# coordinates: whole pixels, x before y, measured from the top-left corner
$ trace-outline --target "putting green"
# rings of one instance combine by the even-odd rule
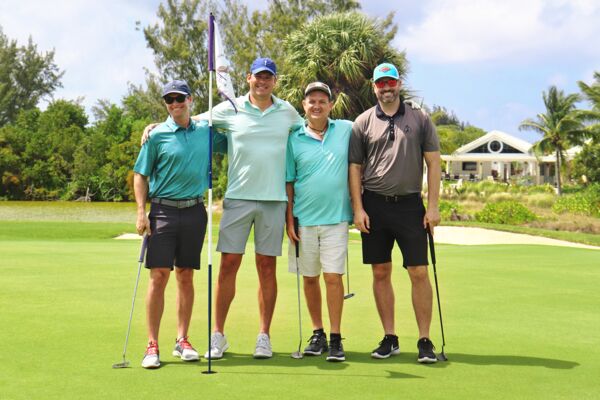
[[[374,399],[407,398],[456,399],[593,399],[599,395],[600,294],[600,252],[592,250],[517,245],[469,246],[438,245],[438,267],[449,362],[426,366],[416,364],[417,331],[410,303],[408,276],[399,266],[395,271],[397,329],[400,339],[401,355],[385,360],[373,360],[368,355],[383,336],[371,292],[370,269],[360,263],[359,238],[351,237],[351,289],[357,295],[344,304],[343,333],[348,362],[329,363],[322,357],[293,360],[289,354],[298,348],[298,336],[295,276],[286,272],[287,248],[278,260],[279,295],[272,328],[274,358],[254,361],[251,356],[258,327],[256,291],[257,281],[250,245],[238,278],[237,292],[225,330],[232,347],[223,360],[213,362],[214,375],[202,375],[208,362],[184,363],[170,355],[175,336],[174,283],[169,283],[160,338],[163,367],[152,372],[139,367],[145,345],[144,298],[148,274],[142,273],[127,356],[133,368],[114,370],[110,366],[121,359],[139,251],[139,242],[110,240],[131,226],[117,222],[88,223],[3,221],[0,225],[0,269],[2,288],[0,295],[0,399],[168,399],[173,398],[260,399],[311,398]],[[206,349],[206,265],[196,276],[196,300],[190,338],[197,349]],[[441,349],[439,323],[435,309],[431,340]],[[303,341],[310,336],[310,323],[303,299]],[[219,257],[215,252],[214,263],[218,265]]]

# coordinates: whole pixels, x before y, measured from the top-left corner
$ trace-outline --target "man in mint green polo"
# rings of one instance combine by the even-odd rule
[[[158,368],[160,364],[158,342],[159,327],[164,307],[164,293],[170,274],[174,267],[178,285],[177,308],[178,322],[176,343],[172,354],[186,361],[196,361],[200,357],[187,339],[194,299],[193,271],[200,268],[200,255],[206,230],[207,216],[202,197],[208,186],[209,128],[205,121],[195,122],[190,119],[190,109],[192,101],[190,88],[185,81],[174,80],[163,87],[163,97],[169,116],[165,122],[157,126],[148,140],[142,147],[134,167],[134,187],[138,213],[136,227],[139,234],[149,235],[146,267],[151,271],[146,301],[148,332],[148,345],[142,363],[143,368]],[[226,139],[221,135],[216,135],[214,149],[223,151],[223,144]],[[151,202],[150,215],[146,216],[146,200]]]
[[[251,228],[254,227],[255,260],[259,281],[258,297],[260,320],[259,331],[253,356],[257,358],[272,358],[270,328],[277,295],[276,266],[276,257],[281,255],[287,198],[285,188],[285,162],[287,141],[291,126],[303,120],[288,102],[275,97],[272,93],[277,81],[277,71],[275,63],[270,58],[258,58],[253,63],[247,76],[249,92],[235,100],[237,112],[229,101],[222,102],[213,109],[212,120],[215,127],[225,132],[228,144],[228,184],[223,203],[223,213],[220,226],[217,250],[222,253],[218,280],[216,286],[215,311],[215,327],[211,339],[211,358],[219,359],[230,346],[224,334],[227,315],[235,294],[236,278],[242,259]],[[198,117],[207,120],[207,113]]]
[[[345,355],[341,341],[341,321],[344,297],[343,277],[347,252],[348,224],[353,218],[348,186],[348,151],[353,122],[342,120],[332,120],[328,118],[333,106],[331,89],[323,82],[313,82],[306,87],[303,103],[306,121],[294,127],[288,140],[286,166],[286,188],[289,200],[286,214],[288,235],[290,239],[289,270],[303,275],[305,297],[313,325],[313,334],[304,350],[305,355],[319,355],[328,350],[327,361],[345,361]],[[319,280],[322,271],[325,284],[330,323],[330,340],[328,345],[321,314],[321,293]],[[299,256],[296,260],[294,245],[297,241],[299,246]],[[294,218],[298,219],[298,233],[294,228]]]

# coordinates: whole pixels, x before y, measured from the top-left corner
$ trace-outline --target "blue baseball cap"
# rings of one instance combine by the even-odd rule
[[[251,74],[254,75],[263,71],[267,71],[275,75],[277,70],[276,66],[273,60],[269,58],[258,58],[254,60],[251,66]]]
[[[191,96],[191,91],[186,81],[182,80],[174,80],[164,85],[162,95],[163,97],[171,93],[176,93],[183,94],[187,96]]]
[[[400,80],[399,72],[396,67],[392,64],[388,63],[383,63],[379,65],[374,69],[373,80],[374,82],[382,78],[391,78],[396,80]]]

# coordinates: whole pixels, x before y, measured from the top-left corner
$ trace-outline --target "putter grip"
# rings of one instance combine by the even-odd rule
[[[294,217],[294,231],[297,237],[299,234],[299,221],[297,217]],[[299,258],[299,242],[297,241],[295,241],[295,246],[296,258]]]
[[[427,229],[427,233],[429,244],[430,253],[433,265],[434,264],[435,266],[436,262],[435,250],[433,236],[430,228],[428,225]]]
[[[141,250],[138,262],[140,262],[140,263],[144,261],[145,254],[147,249],[148,241],[148,234],[144,235],[142,243]]]

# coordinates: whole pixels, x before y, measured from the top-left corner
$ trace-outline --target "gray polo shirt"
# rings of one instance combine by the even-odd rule
[[[362,184],[364,189],[388,196],[420,193],[422,189],[423,163],[423,153],[439,151],[439,140],[434,126],[430,118],[424,110],[415,110],[401,102],[398,112],[394,116],[390,117],[383,112],[378,104],[358,116],[354,123],[350,140],[349,155],[349,162],[363,165]],[[393,136],[389,133],[393,129]]]

